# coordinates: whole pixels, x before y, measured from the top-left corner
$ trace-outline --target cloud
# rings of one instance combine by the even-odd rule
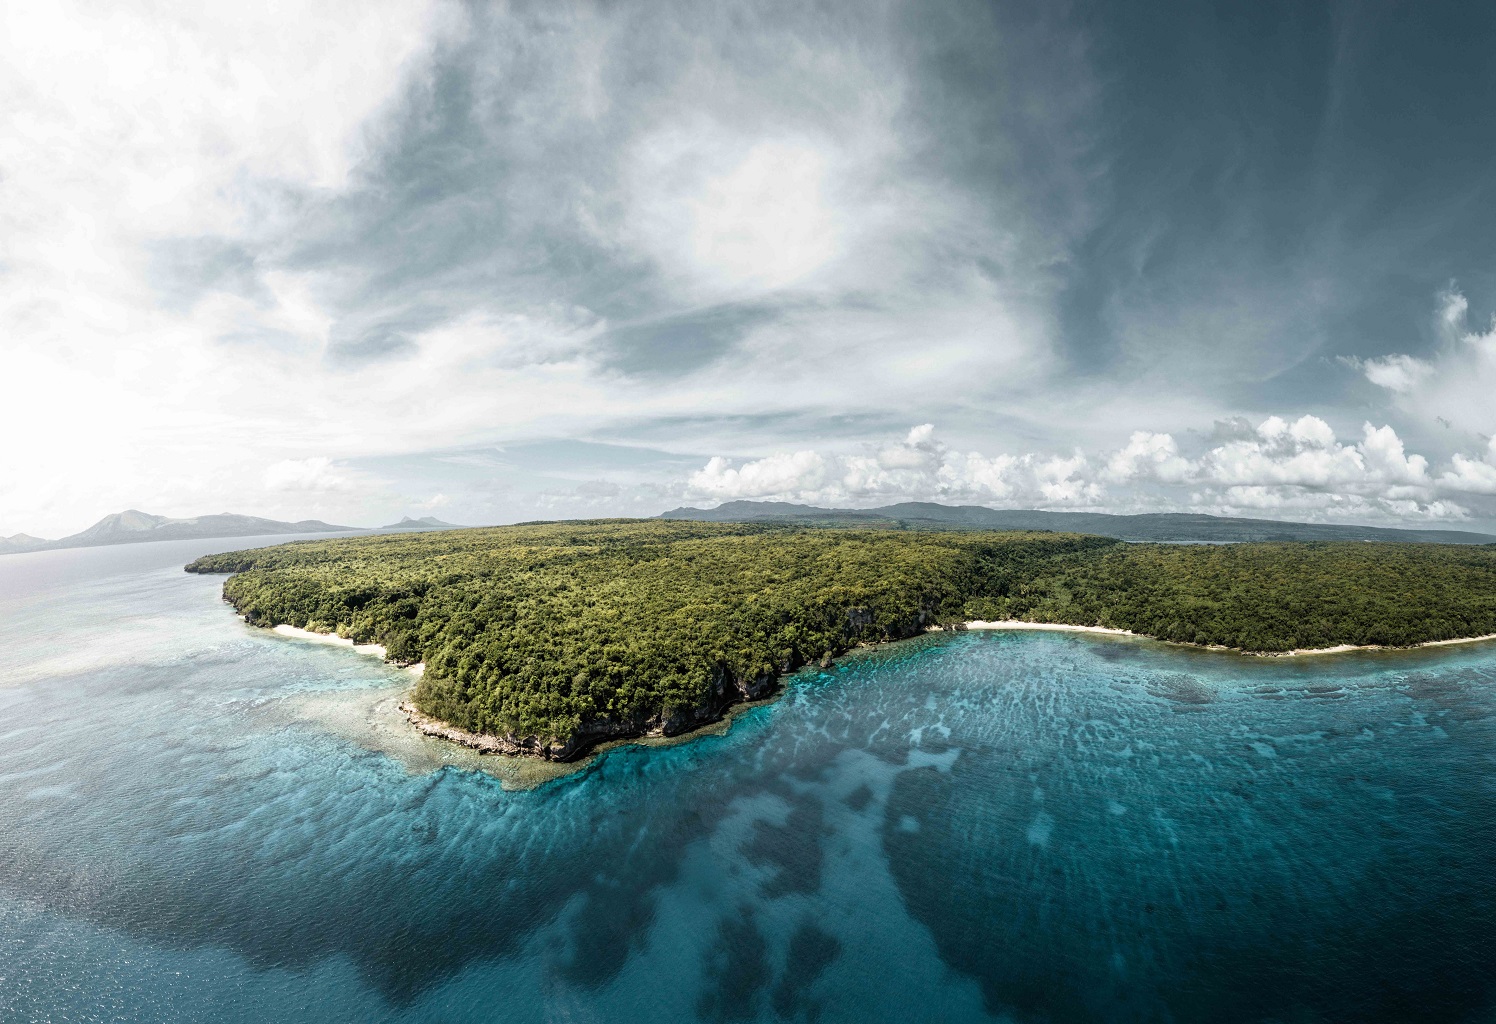
[[[264,475],[264,486],[273,491],[349,491],[354,489],[355,484],[350,474],[326,457],[312,457],[298,460],[282,460],[266,468]]]
[[[1014,500],[1061,506],[1091,506],[1105,494],[1102,484],[1089,479],[1089,465],[1084,454],[1056,455],[985,456],[978,452],[954,452],[936,438],[933,424],[921,424],[910,429],[902,442],[877,448],[872,454],[804,452],[774,454],[733,467],[729,459],[714,457],[686,483],[688,495],[722,500],[732,498],[770,498],[826,504],[885,502],[901,500]]]
[[[1112,454],[1107,461],[1101,476],[1110,481],[1123,482],[1141,479],[1149,479],[1169,483],[1178,483],[1188,478],[1192,468],[1187,459],[1181,458],[1176,440],[1169,434],[1135,430],[1124,448]]]
[[[1463,293],[1453,287],[1439,294],[1433,324],[1438,347],[1425,359],[1401,353],[1364,361],[1351,360],[1371,382],[1388,390],[1398,408],[1428,423],[1443,422],[1467,434],[1488,435],[1496,430],[1496,404],[1490,396],[1496,395],[1496,317],[1484,332],[1469,323],[1469,302]]]
[[[1422,455],[1405,456],[1402,442],[1390,425],[1379,428],[1364,423],[1361,442],[1347,445],[1338,441],[1332,428],[1321,418],[1306,415],[1291,423],[1272,416],[1258,425],[1255,438],[1232,441],[1208,451],[1195,465],[1193,477],[1216,487],[1290,487],[1361,494],[1372,491],[1388,497],[1426,496],[1431,487],[1426,460]]]
[[[1360,368],[1370,382],[1398,394],[1408,394],[1436,371],[1430,363],[1408,355],[1397,354],[1362,361],[1352,360],[1352,364]]]
[[[1466,507],[1440,496],[1442,492],[1481,491],[1488,472],[1496,479],[1496,449],[1485,464],[1457,457],[1451,470],[1435,482],[1426,457],[1409,452],[1392,426],[1363,423],[1359,440],[1343,443],[1325,420],[1308,414],[1291,421],[1272,415],[1245,434],[1233,426],[1226,441],[1186,458],[1172,434],[1136,430],[1123,447],[1091,457],[1086,452],[984,454],[978,451],[954,451],[940,441],[929,423],[912,428],[903,441],[868,454],[809,451],[773,455],[736,465],[719,455],[689,479],[687,493],[704,499],[763,498],[814,503],[863,505],[904,500],[930,500],[1060,508],[1152,510],[1185,508],[1228,514],[1269,510],[1358,519],[1457,519],[1469,516]]]
[[[827,459],[813,451],[777,454],[748,462],[737,468],[732,468],[728,460],[720,456],[711,458],[704,467],[690,477],[688,485],[692,491],[718,499],[757,498],[774,495],[817,495],[826,482],[830,468]]]
[[[330,402],[304,358],[316,345],[316,323],[325,320],[302,275],[288,275],[266,249],[295,212],[294,192],[346,188],[364,151],[363,128],[397,92],[438,31],[441,8],[421,2],[339,2],[294,12],[240,5],[169,6],[128,0],[106,5],[60,2],[6,6],[0,20],[0,168],[0,325],[7,379],[26,386],[8,388],[0,410],[0,431],[35,431],[37,441],[7,455],[3,474],[28,481],[27,494],[0,494],[4,513],[60,533],[127,504],[186,516],[214,508],[276,512],[276,498],[261,487],[265,463],[302,454]],[[254,347],[265,338],[300,362],[297,371]]]
[[[1439,480],[1440,486],[1451,491],[1491,495],[1496,495],[1496,437],[1492,437],[1482,457],[1473,458],[1458,453],[1453,455],[1451,469],[1442,474]]]
[[[349,457],[540,437],[624,437],[632,425],[717,417],[883,417],[959,390],[965,403],[1020,390],[1051,364],[1047,299],[1059,288],[1062,245],[1029,215],[1028,183],[1002,139],[953,127],[942,109],[958,101],[966,118],[1007,73],[995,64],[972,96],[918,86],[951,44],[974,54],[1053,51],[1053,82],[1023,84],[1022,95],[1053,99],[1055,110],[1015,104],[1004,116],[1078,152],[1077,109],[1061,102],[1085,69],[1048,29],[983,17],[979,39],[952,21],[927,26],[928,46],[910,49],[901,6],[719,10],[695,5],[337,3],[288,18],[239,7],[177,12],[146,3],[9,9],[0,49],[0,101],[14,130],[0,140],[0,328],[10,372],[29,386],[0,407],[0,430],[34,429],[38,444],[4,466],[31,484],[6,511],[27,526],[97,502],[193,500],[197,490],[164,486],[168,475],[198,481],[213,506],[280,500],[260,487],[265,465],[335,451]],[[984,153],[981,172],[930,158],[955,138]],[[63,411],[64,394],[90,417]]]
[[[869,3],[465,3],[339,0],[298,10],[62,1],[0,12],[0,346],[10,390],[0,408],[0,432],[28,440],[0,454],[0,507],[11,531],[67,533],[114,506],[191,514],[207,507],[295,515],[304,502],[336,501],[339,521],[385,521],[413,495],[451,494],[454,515],[532,518],[538,509],[623,510],[640,496],[808,494],[824,501],[877,502],[906,496],[1082,508],[1151,508],[1200,502],[1361,500],[1364,515],[1429,514],[1446,495],[1478,493],[1484,457],[1447,458],[1495,430],[1496,340],[1469,325],[1472,303],[1451,287],[1432,316],[1422,307],[1449,270],[1408,252],[1478,267],[1490,228],[1457,175],[1381,176],[1369,160],[1346,163],[1314,133],[1342,131],[1265,84],[1323,78],[1237,51],[1256,35],[1186,19],[1157,36],[1138,18],[1062,5]],[[544,486],[528,477],[504,499],[482,496],[455,461],[389,488],[357,467],[425,452],[517,448],[535,441],[657,444],[678,461],[640,480],[557,447]],[[1453,423],[1423,466],[1384,437],[1327,438],[1325,424],[1394,423],[1418,448],[1438,415]],[[1324,420],[1259,434],[1266,413],[1313,397]],[[1196,37],[1225,57],[1189,65],[1136,58]],[[1432,325],[1438,350],[1397,339],[1409,301]],[[1252,413],[1210,441],[1183,426]],[[1405,221],[1351,205],[1355,196],[1386,196]],[[578,481],[606,478],[624,488],[617,496],[579,492]],[[1312,356],[1353,352],[1356,377]],[[1359,153],[1401,137],[1390,130],[1343,149]],[[1249,123],[1280,125],[1272,139],[1246,137]],[[1364,106],[1355,123],[1387,125]],[[1481,136],[1441,131],[1446,145]]]
[[[1049,507],[1096,507],[1107,493],[1104,484],[1091,479],[1091,467],[1085,455],[1079,452],[1067,456],[1027,453],[1018,456],[1000,455],[989,458],[976,451],[951,458],[942,468],[938,495],[949,500],[1014,502]]]
[[[728,295],[743,289],[779,289],[803,283],[840,253],[849,217],[832,203],[832,154],[827,142],[809,139],[733,137],[707,123],[645,139],[636,146],[632,216],[640,239],[662,264]]]

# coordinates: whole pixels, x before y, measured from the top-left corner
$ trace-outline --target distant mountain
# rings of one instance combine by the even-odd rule
[[[406,516],[397,523],[379,527],[379,531],[442,529],[459,529],[466,528],[455,524],[447,523],[430,516],[423,517],[416,519]]]
[[[197,539],[351,531],[355,528],[328,524],[318,520],[286,522],[228,513],[181,519],[149,514],[134,509],[106,516],[86,530],[58,540],[44,541],[19,535],[26,546],[15,546],[15,538],[8,538],[0,546],[0,554],[29,550],[46,550],[167,540]]]
[[[18,533],[9,537],[0,537],[0,554],[15,553],[34,549],[49,542],[43,539],[30,536],[22,533]]]
[[[1496,536],[1460,531],[1406,529],[1300,523],[1224,517],[1201,514],[1161,513],[1130,515],[1029,510],[999,510],[978,506],[950,506],[924,502],[909,502],[871,509],[832,509],[780,502],[731,501],[709,510],[685,507],[663,513],[660,518],[729,522],[766,521],[828,526],[845,525],[909,529],[961,529],[1042,530],[1110,536],[1129,541],[1182,542],[1309,541],[1380,541],[1414,543],[1477,544],[1496,543]]]

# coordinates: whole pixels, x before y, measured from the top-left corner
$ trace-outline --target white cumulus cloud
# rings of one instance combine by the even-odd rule
[[[1496,317],[1484,331],[1470,325],[1468,299],[1453,287],[1440,295],[1433,325],[1441,340],[1438,349],[1424,359],[1401,353],[1364,361],[1350,360],[1373,383],[1388,390],[1397,407],[1429,423],[1442,422],[1466,432],[1488,435],[1496,431],[1496,323]]]
[[[1171,434],[1135,430],[1126,446],[1110,456],[1101,474],[1110,481],[1123,482],[1139,479],[1155,479],[1163,482],[1176,483],[1187,479],[1192,469],[1191,463],[1180,455],[1177,443]]]
[[[828,466],[826,458],[813,451],[802,451],[791,454],[776,454],[732,468],[728,460],[721,457],[712,457],[704,468],[691,476],[689,486],[691,490],[719,499],[756,498],[780,495],[797,495],[818,491],[826,481]]]
[[[1388,356],[1361,361],[1357,364],[1370,382],[1398,394],[1408,394],[1435,371],[1430,363],[1405,354],[1395,354]]]
[[[1496,495],[1496,437],[1492,437],[1482,457],[1469,457],[1457,453],[1451,459],[1451,469],[1442,474],[1439,480],[1440,485],[1448,490],[1471,493]]]
[[[705,498],[766,498],[822,504],[864,505],[910,500],[969,502],[1009,507],[1136,509],[1186,508],[1222,514],[1290,513],[1314,518],[1450,520],[1468,517],[1468,509],[1446,497],[1451,492],[1496,493],[1496,448],[1482,460],[1456,456],[1450,469],[1436,479],[1425,456],[1409,452],[1393,426],[1363,423],[1358,439],[1343,441],[1325,419],[1308,414],[1293,420],[1273,415],[1190,458],[1171,434],[1136,430],[1121,448],[1093,456],[1079,449],[1068,453],[955,451],[939,440],[932,424],[916,425],[900,443],[874,449],[872,454],[805,451],[777,454],[735,465],[719,455],[689,479],[687,495]]]

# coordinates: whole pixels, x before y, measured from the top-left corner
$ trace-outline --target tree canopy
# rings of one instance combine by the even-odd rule
[[[391,660],[427,666],[413,698],[422,712],[471,731],[539,738],[574,748],[585,738],[681,730],[716,716],[727,704],[765,692],[779,675],[865,643],[910,637],[933,625],[1002,618],[1127,629],[1160,639],[1265,652],[1346,644],[1406,645],[1496,632],[1496,548],[1362,543],[1272,543],[1208,546],[1125,544],[1109,538],[1057,533],[913,532],[655,520],[538,523],[490,529],[308,541],[204,557],[186,567],[193,572],[229,572],[223,596],[252,623],[291,625],[386,645]]]

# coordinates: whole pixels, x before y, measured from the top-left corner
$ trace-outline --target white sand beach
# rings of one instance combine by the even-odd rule
[[[1081,632],[1129,636],[1139,635],[1131,631],[1106,627],[1051,623],[1039,623],[1016,620],[983,621],[977,620],[964,623],[964,627],[969,630],[1027,630],[1050,631]]]
[[[353,640],[332,634],[314,632],[285,624],[280,624],[272,628],[275,633],[285,636],[303,640],[351,648],[357,653],[377,657],[382,661],[387,658],[387,649],[381,644],[356,644]],[[416,676],[420,676],[424,670],[424,663],[406,666],[406,670]]]
[[[1496,634],[1487,634],[1481,636],[1431,641],[1409,647],[1388,647],[1380,645],[1352,645],[1344,644],[1321,648],[1296,649],[1283,652],[1237,652],[1269,657],[1289,657],[1336,654],[1357,651],[1374,651],[1379,650],[1404,651],[1427,647],[1446,646],[1496,640]],[[1095,626],[1030,622],[1019,620],[1002,620],[998,621],[972,621],[964,623],[964,628],[971,630],[1027,630],[1081,632],[1128,636],[1144,636],[1133,631]],[[1185,644],[1211,650],[1235,650],[1231,648]]]
[[[1446,646],[1496,640],[1496,634],[1486,634],[1481,636],[1424,642],[1410,647],[1390,647],[1382,645],[1339,645],[1331,647],[1312,649],[1296,649],[1288,652],[1272,653],[1268,655],[1282,657],[1333,654],[1355,651],[1373,651],[1377,650],[1400,651],[1414,650],[1421,648]]]

